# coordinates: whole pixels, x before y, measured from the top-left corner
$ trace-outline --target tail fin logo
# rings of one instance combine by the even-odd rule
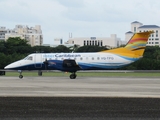
[[[154,32],[150,31],[148,32],[144,32],[140,33],[142,32],[138,33],[137,33],[134,35],[133,36],[129,41],[125,47],[127,49],[133,51],[143,49],[145,49],[148,39],[148,38],[151,32],[152,33]]]

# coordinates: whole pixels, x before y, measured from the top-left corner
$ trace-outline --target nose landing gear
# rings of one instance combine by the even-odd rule
[[[22,71],[20,70],[17,71],[20,73],[19,78],[22,79],[23,78]]]
[[[19,78],[22,79],[23,77],[23,75],[19,75]]]

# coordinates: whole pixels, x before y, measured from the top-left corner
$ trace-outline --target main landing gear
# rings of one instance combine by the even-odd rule
[[[72,73],[70,76],[70,79],[75,79],[77,75],[74,73],[76,72]]]
[[[20,70],[17,71],[20,73],[19,78],[22,79],[23,78],[22,71]]]

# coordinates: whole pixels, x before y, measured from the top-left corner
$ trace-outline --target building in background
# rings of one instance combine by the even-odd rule
[[[0,41],[5,40],[5,35],[7,32],[6,27],[2,27],[1,25],[0,30]]]
[[[149,31],[153,30],[155,32],[151,34],[148,41],[147,46],[160,46],[160,27],[156,25],[144,25],[141,23],[137,21],[135,21],[131,23],[131,31],[126,32],[125,35],[125,39],[124,41],[119,38],[117,38],[116,34],[111,34],[111,36],[109,37],[76,37],[72,38],[72,33],[70,37],[69,36],[69,41],[68,39],[67,44],[75,44],[80,46],[93,45],[104,46],[114,48],[114,47],[118,47],[122,45],[125,45],[130,39],[133,35],[135,33],[140,32]]]
[[[126,31],[125,37],[125,41],[128,42],[130,38],[131,38],[134,33],[139,32],[149,31],[153,30],[155,32],[151,34],[148,41],[147,46],[160,46],[160,27],[156,25],[144,25],[141,23],[137,21],[135,21],[131,23],[131,31],[127,32]]]
[[[63,43],[63,39],[61,38],[55,38],[54,40],[54,44],[57,45],[62,45]]]
[[[72,44],[80,46],[92,46],[90,45],[97,46],[105,46],[111,48],[118,47],[123,44],[123,40],[122,42],[120,38],[119,37],[118,39],[116,34],[111,34],[111,36],[109,37],[74,37],[73,39],[71,36],[67,42],[67,44]]]
[[[131,30],[125,33],[125,40],[120,40],[122,39],[118,38],[116,34],[111,34],[110,37],[72,37],[72,33],[69,33],[69,37],[68,41],[64,43],[63,40],[63,38],[55,38],[54,41],[54,45],[47,44],[43,44],[43,37],[41,27],[40,25],[35,25],[35,27],[30,27],[22,25],[16,25],[14,29],[6,29],[6,27],[1,26],[0,29],[0,41],[5,40],[5,41],[10,37],[19,37],[22,39],[26,39],[31,46],[39,46],[41,45],[54,47],[60,45],[64,45],[68,47],[75,46],[73,45],[84,46],[96,45],[99,46],[105,46],[109,48],[113,48],[118,47],[127,43],[133,35],[134,33],[139,32],[148,31],[153,30],[154,31],[149,38],[147,45],[148,46],[160,46],[160,27],[156,25],[144,25],[141,23],[137,21],[135,21],[131,23]]]
[[[0,40],[5,40],[5,41],[10,37],[21,37],[19,38],[24,39],[28,41],[28,45],[29,44],[32,46],[39,46],[43,44],[43,37],[41,27],[40,25],[35,25],[35,27],[31,27],[20,25],[16,25],[14,29],[7,29],[4,27],[0,27]]]

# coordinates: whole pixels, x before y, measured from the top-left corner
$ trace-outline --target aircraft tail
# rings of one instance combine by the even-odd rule
[[[135,54],[142,56],[146,47],[147,42],[149,37],[152,32],[153,34],[153,31],[148,31],[150,32],[142,32],[134,34],[130,40],[129,41],[124,48],[125,48],[131,51],[135,51]]]
[[[116,54],[123,56],[130,57],[138,58],[143,56],[144,50],[145,50],[148,39],[151,33],[153,33],[153,31],[146,31],[148,32],[143,32],[135,33],[128,42],[125,47],[118,48],[104,51],[101,52],[113,53]]]

